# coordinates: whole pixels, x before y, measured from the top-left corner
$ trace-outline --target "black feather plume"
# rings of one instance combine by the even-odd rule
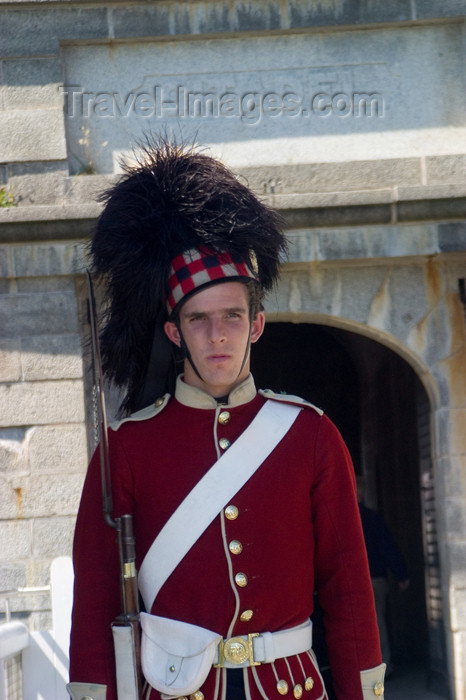
[[[124,174],[118,183],[100,197],[105,206],[99,218],[90,247],[92,270],[105,284],[108,301],[101,340],[104,371],[109,379],[128,391],[123,407],[128,411],[134,410],[146,371],[156,319],[166,318],[165,306],[168,293],[168,276],[172,259],[182,252],[202,245],[219,252],[237,253],[252,269],[258,268],[259,285],[266,291],[271,289],[278,276],[280,257],[286,253],[286,241],[281,231],[281,219],[277,213],[265,205],[221,163],[200,150],[149,137],[136,151],[136,165],[124,167]]]

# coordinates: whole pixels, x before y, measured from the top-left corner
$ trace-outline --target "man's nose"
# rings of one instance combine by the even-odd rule
[[[209,331],[210,329],[210,338],[209,338],[211,342],[220,342],[224,340],[226,336],[225,331],[225,325],[221,319],[211,319],[210,326]]]

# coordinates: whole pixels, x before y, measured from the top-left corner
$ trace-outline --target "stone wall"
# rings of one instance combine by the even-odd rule
[[[206,143],[284,215],[293,245],[281,286],[268,309],[269,319],[330,324],[366,335],[394,350],[411,364],[423,383],[431,403],[442,574],[451,685],[459,699],[466,695],[466,579],[466,472],[464,430],[466,403],[464,310],[459,300],[458,279],[465,279],[466,228],[466,76],[464,56],[466,0],[402,0],[373,4],[362,0],[257,0],[224,2],[176,0],[94,3],[83,0],[0,0],[0,188],[3,192],[0,209],[0,600],[8,596],[13,614],[28,617],[33,628],[49,627],[49,563],[56,556],[70,553],[73,524],[89,453],[81,343],[84,324],[82,277],[84,262],[82,246],[101,208],[94,198],[116,175],[119,159],[146,128],[174,131]]]
[[[10,246],[1,248],[2,286],[0,318],[0,576],[1,597],[8,600],[11,613],[29,615],[31,628],[49,629],[50,597],[48,591],[27,590],[48,587],[52,560],[62,554],[70,554],[75,516],[87,462],[87,442],[84,422],[83,369],[80,326],[73,273],[78,253],[77,244],[50,244],[34,246]]]

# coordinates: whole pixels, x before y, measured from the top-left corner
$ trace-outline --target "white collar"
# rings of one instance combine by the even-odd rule
[[[175,397],[180,403],[188,407],[206,409],[215,409],[218,405],[216,399],[200,388],[185,383],[183,379],[183,375],[179,375],[176,382]],[[229,395],[227,405],[231,407],[242,405],[251,401],[256,395],[256,389],[253,377],[250,373],[247,378],[232,390]]]

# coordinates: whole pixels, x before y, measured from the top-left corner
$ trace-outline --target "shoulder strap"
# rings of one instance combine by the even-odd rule
[[[209,470],[186,497],[164,526],[146,554],[139,571],[139,587],[148,613],[160,589],[179,563],[222,509],[241,488],[264,461],[289,430],[301,410],[299,406],[267,401],[248,427]],[[195,523],[192,518],[193,511],[197,514]]]

